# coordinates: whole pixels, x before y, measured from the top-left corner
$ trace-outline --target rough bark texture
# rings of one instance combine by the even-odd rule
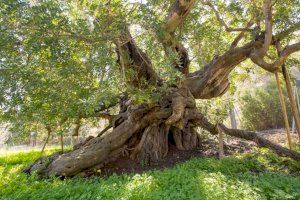
[[[225,134],[255,142],[259,146],[268,148],[281,155],[300,161],[300,154],[271,142],[252,132],[235,129],[229,129],[222,124],[211,124],[196,108],[195,99],[207,99],[219,96],[225,93],[229,87],[228,75],[239,64],[248,58],[263,68],[271,72],[278,71],[278,66],[284,62],[288,55],[300,49],[300,43],[286,46],[278,55],[278,59],[271,63],[266,63],[263,59],[270,45],[277,43],[292,31],[298,30],[299,24],[276,35],[272,36],[272,8],[269,0],[265,0],[264,9],[266,29],[265,33],[261,33],[252,41],[240,47],[236,47],[244,34],[240,34],[229,50],[221,55],[216,57],[201,70],[188,74],[189,60],[187,50],[176,37],[176,31],[186,18],[195,3],[195,0],[176,0],[170,9],[169,13],[161,27],[163,34],[159,36],[168,56],[169,50],[179,55],[173,66],[187,76],[177,87],[171,88],[164,94],[162,99],[154,105],[132,105],[125,94],[120,100],[120,112],[117,116],[113,116],[109,127],[114,129],[110,132],[102,132],[96,137],[90,137],[84,142],[79,144],[71,151],[60,155],[56,154],[48,158],[42,158],[25,170],[28,174],[36,170],[41,176],[54,176],[70,177],[90,169],[99,168],[122,155],[141,160],[148,163],[161,159],[167,154],[169,142],[173,142],[179,150],[186,150],[196,148],[202,143],[199,134],[195,131],[195,127],[199,126],[216,136],[221,131]],[[143,88],[149,85],[160,87],[163,83],[153,69],[150,58],[136,45],[125,24],[123,34],[115,41],[119,65],[125,82],[135,87]],[[127,72],[133,70],[135,76],[128,79]],[[101,111],[106,108],[101,104],[96,111]],[[246,27],[247,30],[251,25],[251,20]],[[234,31],[246,31],[244,29]]]
[[[165,49],[167,55],[169,55],[171,51],[172,52],[178,55],[178,59],[174,61],[174,67],[185,75],[189,74],[189,65],[190,61],[188,56],[188,52],[186,48],[176,39],[176,35],[175,32],[178,27],[183,24],[183,23],[187,16],[190,12],[195,2],[195,0],[176,0],[172,6],[171,7],[168,15],[165,19],[165,22],[162,26],[162,30],[164,34],[161,36],[159,36],[162,43]]]
[[[122,155],[129,156],[133,159],[139,159],[149,164],[165,157],[168,151],[168,144],[172,139],[177,148],[181,150],[187,150],[195,148],[201,143],[199,136],[193,127],[199,126],[207,130],[213,134],[218,134],[217,125],[225,134],[256,142],[259,146],[269,148],[280,155],[289,157],[300,162],[300,154],[275,144],[259,136],[255,133],[234,129],[227,129],[223,124],[214,125],[208,122],[204,115],[198,112],[194,104],[188,96],[186,89],[181,89],[172,91],[160,104],[149,107],[148,105],[132,106],[128,106],[125,112],[120,113],[121,122],[110,132],[99,137],[90,137],[71,151],[61,155],[57,155],[52,159],[39,159],[36,164],[25,170],[29,173],[36,171],[43,176],[50,176],[52,175],[64,177],[71,177],[93,167],[98,167]]]
[[[144,87],[145,83],[152,85],[160,84],[160,81],[157,75],[152,66],[151,60],[149,58],[146,53],[145,53],[137,46],[130,33],[126,26],[124,29],[123,35],[121,35],[119,39],[116,43],[118,59],[117,61],[120,65],[124,80],[130,84],[136,87]],[[130,77],[130,80],[126,80],[128,70],[133,70],[134,74],[135,73],[133,77]]]

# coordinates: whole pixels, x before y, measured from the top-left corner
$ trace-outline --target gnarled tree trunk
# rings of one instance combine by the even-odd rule
[[[185,74],[185,78],[178,87],[169,88],[160,101],[153,105],[144,104],[139,106],[133,105],[125,98],[120,101],[122,106],[118,115],[113,117],[113,131],[96,137],[90,137],[71,151],[60,155],[55,155],[49,159],[40,159],[25,171],[29,172],[36,171],[43,176],[65,176],[70,177],[89,169],[99,168],[122,155],[128,156],[134,159],[139,159],[149,163],[164,158],[168,152],[169,140],[172,139],[179,150],[187,150],[197,148],[201,143],[201,138],[194,127],[199,126],[215,135],[220,131],[228,135],[248,140],[253,141],[259,146],[266,147],[273,150],[280,155],[289,157],[300,162],[300,154],[275,144],[259,136],[255,133],[234,129],[229,129],[221,124],[214,125],[207,121],[204,115],[197,111],[195,99],[207,99],[219,96],[225,93],[229,87],[228,75],[239,64],[248,58],[270,72],[278,72],[278,67],[290,53],[300,50],[300,43],[287,46],[280,54],[278,60],[271,64],[264,62],[263,57],[268,47],[279,41],[296,29],[290,28],[274,36],[267,30],[261,33],[252,41],[240,47],[236,47],[243,34],[239,35],[229,50],[222,55],[216,57],[201,70],[188,74],[189,60],[187,51],[183,45],[174,37],[177,27],[182,24],[195,3],[195,0],[176,0],[160,29],[165,33],[159,38],[167,52],[173,51],[178,57],[174,63],[174,67]],[[151,60],[137,45],[125,25],[122,35],[115,41],[120,69],[124,71],[132,68],[136,73],[135,79],[126,80],[131,86],[143,88],[148,86],[144,84],[144,79],[151,86],[160,87],[163,83],[152,67]],[[264,7],[266,15],[266,29],[271,29],[269,21],[271,8],[267,0]],[[236,29],[245,32],[252,23],[248,23],[246,29]]]
[[[220,124],[216,125],[209,123],[205,117],[197,111],[196,107],[188,103],[188,97],[182,98],[178,102],[178,92],[175,94],[169,95],[164,102],[171,102],[168,104],[163,104],[151,106],[145,105],[127,107],[126,111],[119,115],[122,122],[115,126],[113,131],[105,134],[99,137],[91,137],[85,142],[71,151],[61,155],[55,155],[55,159],[49,162],[49,158],[41,159],[35,164],[25,171],[29,172],[36,171],[43,176],[50,176],[52,175],[66,177],[71,177],[79,173],[92,168],[100,168],[106,164],[122,155],[128,156],[134,159],[142,160],[146,163],[150,163],[164,158],[168,154],[169,139],[172,137],[177,148],[181,150],[187,150],[196,148],[201,144],[200,135],[195,131],[195,127],[199,126],[213,134],[218,134],[217,127],[226,134],[255,142],[260,146],[270,148],[280,155],[289,157],[300,162],[300,154],[275,144],[257,135],[256,133],[233,129],[229,129]]]

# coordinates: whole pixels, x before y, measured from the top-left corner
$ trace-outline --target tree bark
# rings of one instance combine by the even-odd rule
[[[279,97],[282,113],[284,120],[285,128],[286,130],[287,138],[289,149],[292,149],[292,145],[290,133],[290,129],[288,119],[286,107],[283,94],[281,87],[279,78],[278,73],[275,73],[276,80],[278,91]]]
[[[182,89],[178,90],[174,89],[164,99],[160,104],[152,105],[128,106],[125,112],[120,113],[120,119],[112,131],[99,137],[90,137],[84,142],[72,150],[56,157],[49,164],[48,159],[40,160],[26,171],[30,173],[35,171],[42,176],[52,176],[71,177],[88,169],[99,168],[112,160],[122,156],[128,156],[134,159],[138,159],[150,164],[165,157],[168,154],[169,138],[173,138],[177,149],[186,150],[197,148],[201,142],[194,128],[199,126],[207,130],[213,134],[219,134],[220,131],[228,135],[256,142],[260,146],[269,148],[278,154],[284,156],[300,161],[300,154],[277,145],[259,136],[255,133],[234,129],[229,129],[221,124],[214,125],[208,122],[204,115],[198,112],[193,102],[192,102],[186,89]],[[216,127],[220,127],[218,131]]]
[[[48,142],[51,134],[51,128],[50,127],[46,127],[47,133],[47,137],[41,151],[41,153],[42,155]]]
[[[217,127],[226,134],[232,136],[254,142],[260,147],[264,147],[269,149],[273,151],[279,155],[289,157],[297,161],[300,161],[300,153],[296,152],[297,151],[290,150],[277,144],[273,143],[270,141],[260,136],[256,133],[254,132],[236,129],[230,129],[225,126],[226,125],[220,124],[215,125],[210,123],[202,114],[197,112],[193,114],[197,117],[194,118],[198,120],[198,125],[209,132],[214,135],[217,135],[218,133]]]
[[[264,0],[265,31],[256,35],[254,40],[240,47],[235,44],[226,52],[213,58],[210,63],[194,73],[188,73],[189,63],[188,51],[176,37],[176,30],[183,23],[195,4],[195,0],[176,0],[170,9],[169,13],[161,27],[162,34],[159,38],[167,53],[170,49],[179,58],[171,65],[186,75],[185,79],[181,80],[181,84],[174,88],[170,87],[162,95],[162,99],[150,105],[145,104],[137,106],[130,104],[127,97],[121,100],[120,113],[115,117],[112,132],[101,134],[97,137],[89,137],[86,141],[79,144],[72,151],[50,157],[50,159],[41,159],[26,170],[30,173],[34,171],[43,176],[53,176],[71,177],[88,169],[98,168],[123,155],[136,159],[144,160],[148,163],[164,158],[168,152],[169,138],[173,138],[175,144],[178,149],[183,150],[196,148],[201,142],[194,128],[199,126],[216,136],[221,132],[228,135],[252,141],[259,146],[268,148],[281,155],[300,161],[300,154],[273,143],[252,132],[235,129],[229,129],[222,124],[211,124],[202,114],[197,111],[195,99],[208,99],[223,95],[229,88],[229,74],[239,64],[249,58],[258,65],[271,72],[276,72],[289,55],[300,50],[300,43],[286,46],[273,63],[266,63],[263,59],[269,47],[288,35],[294,28],[282,32],[272,36],[272,8],[269,0]],[[124,26],[115,40],[116,48],[120,70],[124,76],[124,81],[131,86],[136,88],[159,87],[164,84],[153,68],[150,58],[137,45],[131,35],[125,22]],[[127,77],[127,71],[133,71],[135,76]]]
[[[295,121],[297,131],[298,135],[298,141],[300,144],[300,121],[299,112],[297,108],[296,102],[293,94],[292,87],[290,81],[289,75],[286,69],[285,65],[282,65],[282,71],[286,85],[288,96],[291,104],[291,108]]]

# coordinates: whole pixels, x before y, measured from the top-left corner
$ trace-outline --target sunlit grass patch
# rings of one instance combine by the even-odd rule
[[[248,154],[240,154],[219,160],[214,158],[195,158],[180,164],[171,169],[158,170],[145,172],[141,174],[133,174],[117,176],[113,175],[107,178],[93,177],[88,179],[82,178],[67,179],[62,181],[57,178],[45,180],[40,180],[35,176],[28,176],[22,173],[21,169],[29,164],[40,156],[40,152],[30,152],[13,154],[6,156],[0,156],[0,172],[1,176],[0,185],[0,199],[85,199],[173,199],[272,199],[300,199],[300,168],[299,164],[289,159],[281,158],[267,150],[260,149],[254,149],[252,153]],[[48,154],[53,153],[53,150],[45,152]]]

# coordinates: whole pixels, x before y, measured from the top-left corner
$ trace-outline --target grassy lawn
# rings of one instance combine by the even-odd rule
[[[281,199],[300,199],[300,164],[287,159],[280,158],[266,150],[256,150],[250,154],[244,154],[228,157],[221,160],[213,158],[195,158],[187,162],[178,165],[172,169],[146,172],[142,174],[135,174],[118,176],[114,175],[108,178],[100,178],[98,177],[86,179],[82,178],[75,178],[62,181],[56,178],[52,178],[48,180],[40,180],[34,176],[28,176],[19,172],[22,168],[35,160],[41,154],[38,152],[29,152],[4,155],[0,156],[0,199],[46,199],[124,199],[205,199]],[[53,153],[54,149],[46,152]]]

